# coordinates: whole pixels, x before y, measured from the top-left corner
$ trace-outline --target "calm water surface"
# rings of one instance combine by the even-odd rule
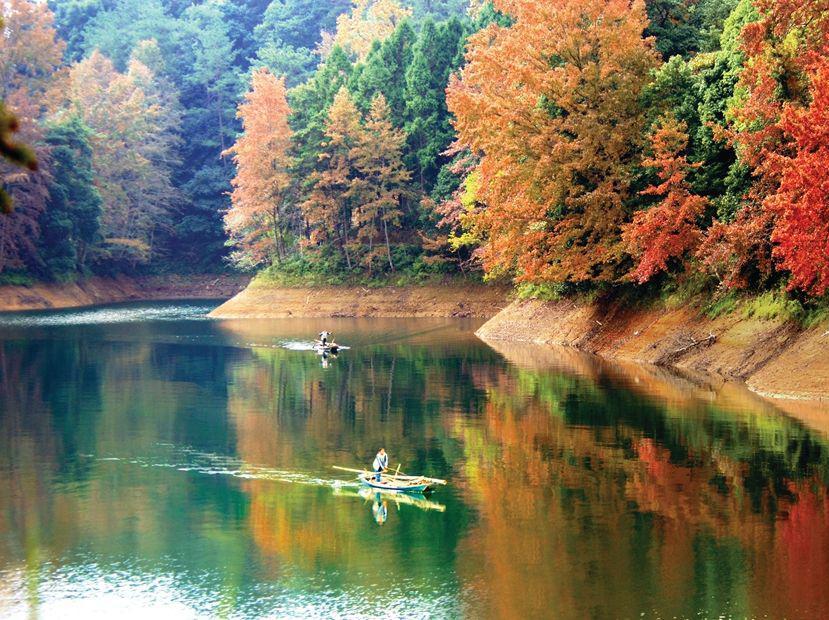
[[[207,320],[210,304],[155,304],[107,307],[81,311],[0,316],[0,616],[28,618],[353,617],[484,618],[812,618],[829,617],[829,443],[824,433],[810,428],[735,387],[720,387],[650,369],[612,365],[569,351],[485,344],[472,335],[477,323],[460,320]],[[425,501],[367,494],[331,465],[368,465],[381,444],[389,450],[393,466],[451,480]],[[352,348],[324,361],[309,349],[311,337],[326,326]]]

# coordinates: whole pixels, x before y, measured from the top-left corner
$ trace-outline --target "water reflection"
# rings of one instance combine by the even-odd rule
[[[438,617],[597,617],[716,616],[822,617],[829,614],[829,441],[819,426],[822,414],[812,410],[806,426],[735,386],[648,368],[612,364],[568,350],[480,343],[472,336],[473,322],[335,319],[328,325],[353,347],[325,368],[315,353],[283,345],[306,341],[319,331],[314,321],[189,321],[186,305],[103,325],[61,320],[0,326],[0,615],[75,616],[146,608],[160,616],[327,617],[338,614]],[[369,462],[382,444],[404,468],[451,481],[429,498],[386,494],[339,482],[330,466]]]

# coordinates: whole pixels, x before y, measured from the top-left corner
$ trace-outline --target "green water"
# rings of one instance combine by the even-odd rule
[[[0,316],[0,616],[30,618],[488,617],[515,618],[829,617],[829,443],[827,437],[734,386],[720,386],[647,368],[620,367],[566,350],[486,344],[473,337],[476,323],[462,320],[318,320],[208,321],[210,304],[147,304],[68,312]],[[428,499],[406,500],[367,493],[330,465],[368,465],[381,444],[389,451],[393,466],[450,480]],[[308,349],[310,338],[326,326],[351,349],[325,361]]]

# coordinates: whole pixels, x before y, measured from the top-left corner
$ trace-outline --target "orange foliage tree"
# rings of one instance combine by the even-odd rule
[[[471,37],[463,75],[451,81],[447,95],[461,144],[482,157],[476,171],[481,176],[478,200],[487,206],[471,221],[476,235],[485,240],[481,253],[484,267],[491,274],[514,272],[519,282],[616,280],[625,253],[620,230],[629,214],[626,204],[630,194],[632,164],[636,162],[643,141],[644,115],[638,98],[659,58],[650,39],[642,37],[647,21],[642,0],[494,0],[495,8],[511,16],[513,23],[509,28],[493,24]]]
[[[290,110],[287,100],[284,78],[277,78],[263,67],[253,72],[250,92],[245,95],[245,101],[239,106],[237,116],[242,122],[244,132],[226,153],[232,156],[237,168],[237,174],[233,180],[232,205],[223,218],[231,241],[238,248],[231,258],[239,264],[258,265],[270,260],[285,258],[287,251],[287,237],[294,219],[291,209],[289,193],[291,185],[289,149],[291,145],[291,132],[288,122]]]
[[[310,244],[320,246],[332,244],[341,252],[349,270],[353,265],[350,252],[354,195],[352,189],[353,173],[356,168],[355,150],[364,140],[360,113],[347,89],[344,85],[336,94],[328,113],[325,131],[325,141],[322,146],[319,169],[313,172],[309,180],[312,188],[301,207],[310,235]]]
[[[362,142],[355,149],[354,156],[357,173],[352,184],[352,196],[357,200],[353,215],[353,224],[357,230],[356,238],[359,243],[367,248],[362,257],[362,262],[371,272],[374,262],[384,258],[378,250],[385,245],[385,257],[391,270],[394,270],[388,230],[399,228],[403,214],[402,202],[407,193],[407,185],[411,178],[411,173],[404,165],[402,158],[406,137],[403,131],[393,127],[390,117],[390,109],[383,94],[378,94],[373,100],[365,125]]]
[[[38,220],[47,203],[49,170],[48,151],[41,142],[43,135],[41,124],[45,116],[56,105],[64,76],[61,67],[64,45],[56,36],[53,13],[46,4],[27,0],[6,0],[0,9],[0,96],[1,108],[8,108],[0,116],[0,137],[3,141],[1,151],[12,156],[28,168],[20,168],[0,159],[0,185],[6,189],[0,192],[0,204],[5,212],[10,210],[9,195],[15,204],[15,211],[0,219],[0,273],[6,268],[22,268],[36,254],[35,243],[38,233]],[[34,154],[10,139],[13,130],[20,142],[34,146]],[[40,163],[40,169],[35,165],[36,160]]]
[[[668,270],[671,261],[684,259],[699,246],[702,234],[698,223],[708,204],[708,199],[691,193],[687,178],[688,171],[700,164],[689,164],[683,152],[688,148],[687,125],[669,114],[660,120],[652,135],[653,156],[643,161],[644,166],[656,168],[660,183],[644,190],[641,194],[661,197],[660,202],[648,209],[636,213],[632,222],[624,227],[623,237],[637,264],[631,275],[640,284],[647,282],[658,273]]]

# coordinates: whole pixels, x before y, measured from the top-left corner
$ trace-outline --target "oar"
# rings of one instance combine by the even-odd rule
[[[363,469],[362,470],[360,469],[348,468],[334,465],[333,468],[339,470],[346,471],[354,473],[358,473],[367,474],[372,473],[367,470]]]

